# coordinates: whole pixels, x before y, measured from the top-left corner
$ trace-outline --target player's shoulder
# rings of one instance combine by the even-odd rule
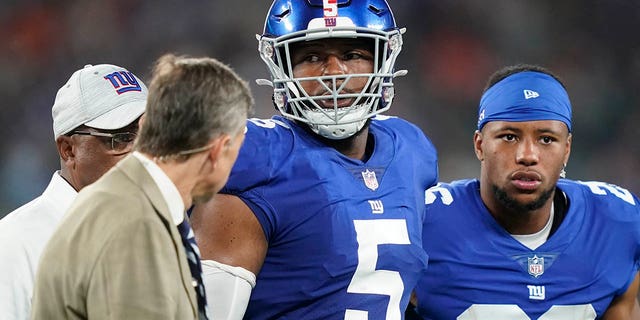
[[[416,125],[402,118],[396,116],[384,115],[379,114],[372,118],[371,122],[371,126],[383,128],[390,131],[395,131],[407,133],[419,133],[424,135],[421,129]]]
[[[479,188],[479,181],[476,179],[460,179],[458,180],[454,180],[450,182],[439,182],[435,185],[429,188],[428,191],[445,190],[449,192],[462,193],[466,193],[471,190]]]
[[[479,181],[476,179],[463,179],[459,180],[455,180],[451,182],[440,182],[425,191],[425,204],[428,206],[441,206],[450,207],[458,205],[468,205],[469,201],[478,194],[479,186]]]
[[[635,195],[627,189],[611,183],[598,181],[587,181],[562,179],[558,181],[558,186],[563,192],[567,193],[571,200],[571,196],[582,197],[587,200],[596,203],[607,203],[612,205],[636,207],[640,206],[637,196]]]
[[[236,194],[253,186],[264,184],[272,178],[283,167],[288,168],[287,163],[295,152],[304,152],[304,140],[300,137],[306,133],[296,123],[279,116],[275,116],[269,119],[252,118],[247,120],[247,129],[245,138],[231,172],[228,182],[221,192],[226,193]]]
[[[422,148],[434,157],[437,157],[436,148],[430,139],[420,127],[404,119],[395,116],[377,115],[372,119],[370,127],[372,131],[379,131],[386,132],[400,146],[407,146],[413,149]]]
[[[274,116],[270,118],[247,118],[247,126],[251,127],[259,128],[267,131],[264,132],[274,131],[273,130],[279,131],[278,130],[290,131],[292,126],[292,122],[284,117],[278,116]]]
[[[269,119],[265,119],[251,118],[247,120],[247,129],[244,142],[241,148],[238,160],[240,164],[247,162],[250,163],[263,162],[268,158],[286,157],[286,155],[292,151],[296,137],[296,133],[293,127],[295,124],[281,117],[275,116]]]
[[[469,212],[477,209],[479,198],[479,184],[477,180],[473,179],[466,179],[453,181],[449,183],[441,182],[425,191],[424,224],[425,231],[438,233],[455,228],[458,232],[463,229],[458,229],[460,221],[465,221],[476,215],[469,215]]]
[[[292,127],[294,124],[286,119],[275,115],[274,117],[266,119],[256,118],[249,118],[247,121],[247,127],[246,138],[249,142],[256,141],[259,143],[270,142],[270,141],[281,142],[291,141],[294,135],[294,131]]]
[[[562,179],[558,181],[558,188],[566,194],[570,203],[583,203],[594,211],[601,212],[600,214],[615,217],[629,217],[629,214],[640,217],[640,202],[637,196],[625,188],[610,183],[598,181],[585,181]]]

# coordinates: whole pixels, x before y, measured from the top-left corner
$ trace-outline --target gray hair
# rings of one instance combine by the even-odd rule
[[[244,130],[247,117],[251,111],[254,103],[248,84],[235,73],[231,68],[215,59],[206,57],[196,58],[168,54],[159,58],[154,67],[143,124],[139,131],[135,149],[139,151],[161,159],[174,158],[181,158],[185,159],[197,149],[205,150],[207,144],[211,139],[224,134],[235,135]]]

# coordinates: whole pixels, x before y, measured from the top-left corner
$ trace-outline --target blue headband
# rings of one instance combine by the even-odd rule
[[[479,131],[489,121],[503,121],[516,122],[542,120],[556,120],[561,121],[567,125],[569,132],[572,130],[571,121],[572,114],[570,101],[567,92],[560,83],[551,76],[542,72],[526,71],[509,76],[495,84],[484,93],[480,102],[477,127]]]

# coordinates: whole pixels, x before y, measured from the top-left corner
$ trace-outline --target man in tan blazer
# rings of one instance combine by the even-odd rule
[[[211,58],[191,58],[168,55],[158,59],[149,90],[148,102],[133,153],[125,158],[95,183],[81,191],[47,246],[41,260],[34,291],[32,319],[207,319],[206,303],[202,302],[203,289],[199,272],[188,259],[197,261],[198,250],[190,251],[189,240],[178,228],[188,226],[184,211],[195,202],[206,201],[224,185],[244,138],[245,121],[253,103],[248,85],[226,66]]]

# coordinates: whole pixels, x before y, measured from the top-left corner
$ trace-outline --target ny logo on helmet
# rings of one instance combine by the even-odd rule
[[[326,17],[324,18],[325,22],[325,26],[328,27],[335,27],[337,24],[337,19],[334,17]]]

